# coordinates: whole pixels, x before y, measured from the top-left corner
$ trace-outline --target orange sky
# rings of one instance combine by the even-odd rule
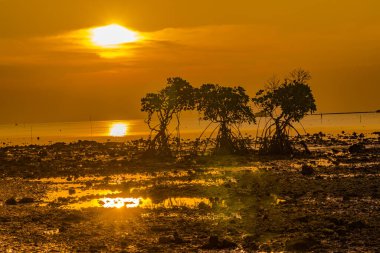
[[[218,1],[195,0],[191,1],[146,0],[142,1],[106,0],[0,0],[0,123],[87,120],[91,114],[93,119],[130,119],[144,117],[139,111],[140,98],[148,92],[156,91],[164,86],[166,77],[180,76],[188,80],[195,86],[205,83],[218,83],[224,85],[243,85],[252,97],[274,73],[281,76],[295,68],[301,67],[310,71],[313,77],[311,84],[317,101],[318,110],[323,112],[340,111],[375,110],[380,109],[379,96],[380,90],[380,1],[374,0],[316,0],[312,1],[296,0],[258,1],[254,0]],[[146,39],[124,46],[119,57],[109,58],[104,56],[104,49],[93,47],[81,34],[91,28],[116,23],[140,33]]]

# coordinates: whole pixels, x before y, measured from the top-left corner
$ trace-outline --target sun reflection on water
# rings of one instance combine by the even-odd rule
[[[125,123],[114,123],[110,126],[109,131],[109,135],[113,137],[122,137],[127,135],[128,129],[128,125]]]
[[[133,208],[137,207],[142,203],[142,199],[138,198],[101,198],[103,199],[99,199],[98,202],[102,207],[107,208],[120,208],[124,207],[129,208]]]
[[[63,208],[73,209],[92,208],[100,207],[101,208],[114,208],[118,209],[125,208],[142,208],[146,209],[165,208],[175,208],[180,207],[193,208],[197,208],[201,205],[210,207],[213,205],[208,198],[203,198],[180,197],[172,198],[168,198],[158,203],[154,203],[151,198],[128,198],[116,197],[114,198],[108,197],[93,199],[89,201],[81,201],[69,204],[64,206]],[[221,207],[225,207],[224,200],[220,203],[219,203]]]

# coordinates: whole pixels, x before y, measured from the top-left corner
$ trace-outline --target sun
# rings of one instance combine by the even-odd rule
[[[104,26],[91,29],[90,34],[91,40],[94,45],[104,47],[114,47],[122,44],[134,42],[138,40],[138,36],[137,33],[117,24],[113,24]]]
[[[127,124],[121,123],[113,123],[115,124],[111,125],[109,132],[109,135],[115,137],[122,137],[127,135],[128,128]]]

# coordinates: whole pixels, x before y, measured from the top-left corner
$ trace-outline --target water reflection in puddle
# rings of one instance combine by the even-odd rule
[[[57,202],[57,201],[70,198],[71,199],[77,199],[84,198],[92,196],[107,196],[121,193],[121,191],[108,190],[102,189],[97,190],[93,189],[85,189],[76,187],[72,184],[68,184],[63,187],[54,187],[49,190],[46,195],[42,200],[44,202]]]
[[[237,169],[235,168],[211,169],[206,170],[203,172],[197,172],[190,170],[167,172],[124,174],[109,176],[94,176],[58,178],[42,178],[36,181],[47,185],[46,195],[42,200],[42,205],[52,205],[70,209],[95,208],[144,208],[148,209],[161,208],[174,208],[178,207],[195,208],[205,208],[215,206],[222,206],[223,204],[209,199],[205,196],[190,197],[186,196],[168,196],[158,199],[151,199],[148,189],[156,187],[167,187],[180,188],[184,186],[189,188],[196,187],[210,187],[219,186],[229,183],[236,183],[236,180],[230,175],[234,170],[243,171],[256,171],[257,167],[245,167]],[[137,198],[139,195],[145,198]]]
[[[159,203],[154,203],[151,198],[124,198],[119,197],[115,198],[107,198],[93,199],[89,201],[86,201],[68,204],[63,208],[73,209],[77,209],[97,207],[106,208],[145,208],[149,209],[162,208],[174,208],[178,207],[197,208],[201,205],[211,207],[212,205],[209,199],[205,198],[194,198],[186,197],[170,198],[166,199]]]
[[[190,208],[194,208],[199,207],[199,206],[202,202],[205,205],[210,206],[212,205],[209,199],[205,198],[195,198],[183,197],[181,198],[170,198],[166,199],[162,202],[162,206],[167,208],[172,207],[181,206]]]
[[[142,199],[138,198],[103,198],[98,200],[98,204],[102,207],[107,208],[119,208],[123,207],[130,208],[137,207],[143,202]]]

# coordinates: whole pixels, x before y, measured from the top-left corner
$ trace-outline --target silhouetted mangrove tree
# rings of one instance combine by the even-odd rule
[[[245,89],[241,87],[227,87],[214,84],[205,84],[198,88],[194,88],[185,80],[179,77],[167,79],[167,86],[157,93],[148,93],[141,101],[141,110],[148,113],[146,121],[151,131],[145,154],[155,156],[173,157],[172,150],[170,146],[174,142],[177,146],[177,151],[180,150],[180,115],[184,111],[197,109],[201,115],[201,119],[210,122],[204,133],[212,124],[216,125],[209,136],[209,140],[217,132],[213,154],[245,154],[251,150],[251,139],[244,137],[239,130],[242,125],[256,123],[255,117],[251,105],[251,99],[246,93]],[[271,81],[264,90],[260,90],[252,100],[261,112],[257,114],[267,119],[260,140],[260,153],[265,154],[293,154],[295,142],[290,139],[291,131],[301,136],[294,125],[302,119],[309,113],[316,111],[315,101],[308,82],[311,78],[310,73],[301,69],[292,72],[282,81],[277,80]],[[173,137],[169,131],[169,126],[174,118],[176,122],[176,137]],[[195,153],[197,153],[203,132],[201,136],[195,143]],[[306,144],[300,142],[304,147],[308,151]]]
[[[195,104],[194,101],[194,88],[185,80],[178,77],[168,78],[166,87],[157,93],[148,93],[145,97],[141,99],[141,111],[149,113],[146,121],[151,131],[148,143],[146,154],[155,156],[158,155],[167,157],[172,155],[169,143],[170,133],[168,127],[174,117],[177,121],[177,136],[178,146],[180,140],[179,135],[180,119],[180,115],[182,111],[194,109]]]
[[[218,131],[214,153],[219,154],[239,154],[248,152],[250,149],[250,142],[241,135],[240,128],[241,124],[246,123],[250,124],[255,122],[255,117],[250,104],[250,98],[242,87],[225,87],[213,84],[205,84],[201,86],[196,94],[197,100],[197,107],[198,111],[202,112],[202,119],[217,124]]]
[[[289,78],[287,78],[283,81],[272,81],[265,90],[260,90],[253,99],[254,102],[269,119],[266,123],[263,130],[260,149],[260,152],[264,154],[292,154],[294,150],[294,144],[290,139],[290,131],[293,130],[300,136],[298,130],[294,127],[294,123],[299,122],[307,114],[316,111],[316,104],[310,87],[307,82],[311,79],[310,73],[301,69],[299,69],[290,73]],[[308,151],[306,144],[301,142],[306,150]]]

